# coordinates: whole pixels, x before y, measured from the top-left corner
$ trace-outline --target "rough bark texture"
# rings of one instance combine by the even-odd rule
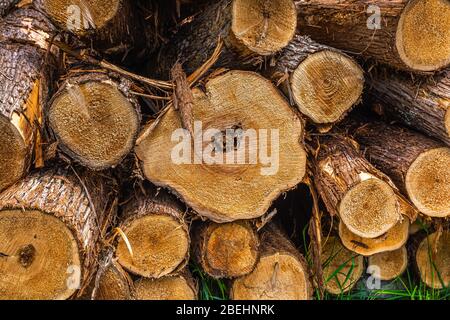
[[[20,0],[0,0],[0,17],[1,17],[7,14],[11,8]]]
[[[245,221],[237,221],[232,223],[222,224],[218,224],[210,222],[201,223],[193,229],[193,253],[197,261],[202,267],[204,271],[214,278],[232,278],[242,276],[249,273],[254,269],[259,257],[259,238],[254,227],[251,222]]]
[[[54,47],[50,47],[48,42],[55,28],[41,13],[29,8],[23,8],[15,11],[0,21],[0,123],[2,128],[1,147],[3,153],[0,165],[0,190],[17,181],[29,168],[33,152],[36,157],[36,166],[42,166],[41,155],[41,146],[40,127],[42,123],[42,113],[48,96],[57,53]]]
[[[302,299],[307,300],[312,299],[313,292],[311,275],[307,263],[305,259],[277,226],[273,224],[268,224],[260,233],[261,244],[260,249],[260,259],[254,271],[243,277],[235,279],[232,284],[230,291],[230,298],[237,300],[247,299],[251,300],[278,299]],[[286,256],[294,259],[299,269],[295,269],[294,264],[284,264],[281,258]],[[263,281],[269,276],[271,284],[268,284]],[[298,282],[299,273],[303,280]],[[271,275],[266,273],[271,271]]]
[[[170,70],[177,60],[182,64],[187,74],[191,74],[205,61],[210,57],[217,45],[218,38],[227,39],[230,33],[231,23],[231,0],[222,0],[212,4],[204,9],[204,12],[199,16],[195,17],[194,21],[188,24],[180,30],[170,42],[169,44],[164,47],[158,55],[159,59],[156,65],[157,70],[152,70],[155,64],[151,63],[150,71],[163,78],[169,79],[170,75]],[[238,63],[238,54],[233,50],[233,46],[226,45],[223,49],[220,60],[216,62],[216,66],[232,65]]]
[[[400,127],[382,123],[372,122],[364,125],[354,131],[354,137],[364,148],[364,155],[379,169],[390,176],[396,184],[411,200],[422,213],[433,216],[445,216],[450,214],[448,199],[448,162],[450,158],[450,149],[444,147],[441,143],[431,139],[417,132]],[[411,179],[418,174],[418,183]]]
[[[131,93],[132,83],[128,80],[114,73],[88,66],[72,67],[66,76],[64,76],[58,90],[53,96],[45,113],[49,128],[56,141],[60,150],[77,162],[94,170],[102,170],[110,167],[114,167],[121,162],[132,149],[137,137],[141,119],[140,107],[136,99]]]
[[[367,238],[374,238],[384,233],[397,222],[400,217],[400,209],[394,185],[389,178],[374,167],[359,153],[358,147],[355,141],[343,135],[336,134],[324,136],[318,140],[319,146],[313,163],[314,181],[328,211],[332,215],[338,215],[352,232]],[[366,190],[362,189],[361,193],[352,195],[351,191],[360,185],[371,182],[376,183],[373,187]],[[348,199],[345,210],[342,206],[342,201],[349,195],[355,199]],[[382,192],[385,196],[384,201],[376,197]],[[369,232],[369,225],[379,231]],[[359,204],[350,205],[349,201],[355,201]],[[349,211],[353,206],[356,211]],[[371,192],[377,188],[376,194]],[[387,222],[386,227],[380,227]],[[345,211],[349,212],[344,215]],[[364,215],[365,219],[361,220]]]
[[[407,65],[398,52],[396,41],[397,27],[405,8],[409,4],[415,1],[403,0],[364,0],[360,1],[348,0],[295,0],[298,12],[298,29],[302,34],[309,35],[316,41],[366,57],[375,59],[380,62],[405,70],[420,72],[433,71],[437,68]],[[418,18],[421,20],[417,24],[418,32],[424,33],[423,38],[425,38],[426,30],[433,29],[428,23],[433,21],[432,14]],[[380,28],[370,28],[367,26],[378,22],[371,17],[375,12],[379,7],[380,19]],[[427,47],[423,42],[421,47]],[[429,5],[428,1],[422,5]],[[442,66],[437,69],[446,67]],[[441,45],[445,45],[445,41]]]
[[[62,221],[72,233],[77,242],[80,256],[81,278],[80,289],[76,295],[81,295],[89,284],[96,270],[97,256],[99,252],[99,241],[104,236],[112,218],[115,213],[115,194],[113,180],[106,180],[103,176],[95,175],[84,170],[77,172],[74,168],[66,169],[61,167],[56,169],[46,169],[29,175],[0,194],[0,212],[6,210],[37,210],[43,214],[49,214]],[[14,239],[9,240],[14,244]],[[50,245],[59,246],[55,243]],[[39,280],[45,282],[44,278]]]
[[[260,55],[267,55],[275,53],[271,49],[267,49],[258,42],[264,42],[267,35],[273,31],[269,25],[273,23],[281,29],[287,29],[282,37],[292,37],[295,30],[295,19],[290,18],[290,14],[284,13],[284,19],[271,17],[275,10],[293,11],[295,6],[288,1],[282,1],[283,5],[278,1],[264,1],[258,2],[252,1],[221,0],[212,2],[198,15],[194,17],[192,22],[186,24],[179,31],[160,52],[156,70],[150,67],[150,71],[164,78],[168,78],[171,67],[178,61],[182,64],[188,74],[192,73],[210,57],[217,45],[219,39],[223,40],[225,45],[215,67],[221,67],[234,68],[261,63]],[[254,28],[259,28],[260,21],[256,21],[255,17],[247,17],[246,21],[233,21],[232,13],[233,7],[237,2],[242,6],[253,3],[259,8],[239,8],[245,15],[247,11],[255,16],[257,10],[262,10],[267,27],[260,35],[260,39],[256,41],[255,48],[251,49],[242,41],[238,39],[232,28],[232,24],[245,23],[255,18],[254,24],[237,37],[245,37],[247,32]],[[292,31],[285,27],[292,23]],[[286,9],[291,5],[293,9]]]
[[[116,253],[119,263],[126,269],[138,275],[153,278],[159,278],[171,274],[175,274],[184,269],[189,259],[189,249],[190,243],[189,226],[185,219],[185,212],[181,206],[173,197],[161,190],[147,190],[146,194],[138,194],[123,208],[122,213],[123,220],[119,225],[122,231],[126,234],[133,253],[132,257],[124,240],[120,238]]]
[[[339,121],[347,114],[360,99],[364,82],[363,71],[355,61],[350,57],[338,50],[318,43],[305,36],[296,35],[292,41],[274,58],[274,65],[268,69],[267,74],[278,84],[283,84],[283,88],[286,94],[294,100],[301,112],[317,123],[331,123]]]
[[[441,74],[437,75],[432,78],[423,78],[413,79],[401,74],[394,74],[390,71],[375,73],[369,79],[369,84],[371,88],[369,92],[371,97],[375,102],[373,106],[374,111],[391,119],[397,120],[413,129],[419,130],[425,134],[439,139],[450,146],[450,70],[446,70]]]

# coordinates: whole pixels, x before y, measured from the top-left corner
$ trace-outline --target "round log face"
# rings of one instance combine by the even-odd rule
[[[347,249],[343,246],[338,238],[333,237],[329,237],[322,248],[321,260],[323,269],[323,274],[325,282],[325,288],[329,293],[337,295],[344,293],[352,289],[361,276],[364,270],[364,262],[363,257]]]
[[[236,223],[218,224],[205,240],[206,246],[205,262],[211,270],[213,276],[222,275],[226,277],[238,277],[247,274],[253,270],[258,258],[258,249],[259,241],[252,229],[248,226]]]
[[[364,79],[363,72],[359,65],[350,58],[338,52],[327,50],[323,50],[310,55],[295,69],[291,76],[290,83],[292,94],[295,101],[301,112],[307,116],[316,123],[332,123],[338,121],[360,98],[363,89]]]
[[[414,205],[423,213],[429,216],[436,217],[446,217],[450,215],[450,148],[443,148],[431,149],[419,155],[409,168],[406,175],[405,183],[408,194]]]
[[[117,263],[113,262],[103,271],[98,280],[97,287],[94,298],[96,300],[130,300],[132,297],[132,292],[130,286],[131,280],[123,269]]]
[[[189,237],[183,225],[172,217],[161,215],[148,215],[135,219],[129,223],[124,225],[123,230],[126,235],[132,249],[133,255],[132,257],[125,242],[121,237],[118,244],[116,253],[119,263],[127,270],[141,276],[155,278],[159,278],[176,270],[185,261],[188,254],[189,246]]]
[[[81,282],[80,274],[81,266],[78,245],[71,231],[58,219],[53,216],[34,210],[27,211],[17,210],[1,210],[0,215],[0,299],[68,299],[77,289],[77,283]]]
[[[379,274],[375,274],[374,276],[379,276],[379,279],[387,281],[392,280],[399,276],[404,272],[406,268],[408,263],[407,252],[406,248],[403,246],[396,250],[376,254],[368,258],[368,267],[379,267]]]
[[[0,191],[17,181],[24,173],[26,169],[27,149],[23,138],[12,123],[6,118],[0,115]]]
[[[116,165],[130,152],[133,147],[139,126],[139,117],[134,107],[118,89],[114,84],[93,81],[81,84],[67,85],[65,90],[56,97],[52,103],[48,117],[50,126],[61,143],[63,149],[77,161],[93,169],[103,169]]]
[[[357,184],[346,193],[341,202],[339,208],[339,215],[343,222],[352,233],[365,238],[374,238],[382,235],[390,229],[399,221],[400,217],[397,208],[397,198],[392,188],[385,182],[371,177],[370,179],[364,180]]]
[[[121,6],[121,0],[93,0],[89,1],[77,0],[42,0],[44,9],[49,16],[61,27],[76,34],[83,35],[87,30],[100,29],[102,28],[115,17]]]
[[[234,281],[231,290],[231,295],[233,300],[306,300],[311,299],[308,287],[308,276],[304,266],[293,256],[286,254],[276,253],[261,258],[256,267],[251,273]]]
[[[297,18],[295,6],[293,0],[234,0],[232,7],[232,19],[231,26],[234,37],[239,41],[244,44],[247,49],[261,55],[269,55],[275,53],[283,48],[291,40],[294,35],[297,23]]]
[[[408,3],[402,14],[398,24],[396,38],[396,44],[397,50],[402,60],[413,70],[428,71],[432,71],[440,69],[447,66],[450,62],[450,3],[446,0],[413,0]]]
[[[194,132],[192,136],[183,130],[179,116],[173,108],[169,108],[138,141],[136,153],[142,162],[143,172],[149,180],[157,185],[172,188],[190,206],[200,214],[216,222],[224,222],[259,217],[265,213],[274,199],[282,192],[288,190],[301,182],[305,173],[306,156],[302,143],[303,126],[301,121],[276,89],[270,82],[255,73],[240,71],[231,71],[208,80],[205,92],[195,89],[193,106]],[[224,150],[215,142],[222,137],[222,142],[229,141]],[[238,136],[229,139],[232,135],[225,134],[230,130]],[[264,161],[266,151],[272,160]],[[204,137],[208,132],[213,136],[208,139]],[[239,154],[243,155],[239,161]]]
[[[373,238],[364,238],[354,234],[346,227],[344,223],[340,222],[339,227],[339,235],[342,242],[345,247],[350,250],[361,255],[368,256],[387,251],[395,250],[398,249],[404,245],[408,239],[409,229],[409,219],[405,217],[384,234],[379,237]]]
[[[444,231],[440,236],[437,232],[430,235],[422,241],[417,250],[416,255],[416,261],[422,281],[430,287],[437,289],[441,289],[444,287],[448,287],[450,283],[450,231]]]
[[[196,293],[183,276],[170,276],[155,280],[142,278],[135,282],[136,299],[139,300],[196,300]]]

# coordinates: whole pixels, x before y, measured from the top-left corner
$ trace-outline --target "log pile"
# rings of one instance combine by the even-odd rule
[[[374,290],[370,283],[388,287],[408,269],[417,285],[439,290],[450,286],[450,39],[450,3],[445,0],[352,1],[348,0],[204,0],[200,1],[118,0],[114,1],[42,0],[25,1],[0,0],[0,299],[192,300],[205,298],[205,278],[218,283],[231,300],[305,300]]]

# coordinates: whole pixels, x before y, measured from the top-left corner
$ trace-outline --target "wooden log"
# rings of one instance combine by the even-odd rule
[[[322,248],[322,252],[321,259],[325,283],[324,286],[326,291],[335,295],[339,295],[349,291],[354,287],[364,272],[364,261],[363,257],[345,248],[337,237],[329,237],[325,239]]]
[[[364,84],[364,76],[361,67],[350,57],[338,50],[318,43],[305,36],[296,35],[292,41],[275,57],[274,65],[268,69],[268,74],[277,84],[281,84],[284,90],[293,100],[301,112],[315,123],[324,124],[335,123],[341,119],[359,102]]]
[[[349,230],[356,235],[365,238],[375,238],[381,236],[398,223],[401,216],[398,197],[394,185],[389,178],[376,169],[360,154],[356,144],[353,140],[343,135],[335,134],[322,137],[319,141],[318,150],[313,161],[314,181],[330,215],[337,215]]]
[[[411,130],[400,127],[373,122],[363,125],[354,131],[354,137],[363,146],[365,156],[379,169],[390,176],[399,188],[405,193],[421,213],[432,217],[445,217],[450,215],[450,159],[450,148],[446,147],[440,143]]]
[[[296,24],[296,13],[294,4],[292,0],[222,0],[211,2],[209,6],[205,7],[200,14],[194,17],[190,23],[184,25],[165,47],[160,52],[158,61],[150,66],[150,71],[166,79],[174,63],[180,61],[188,74],[192,73],[210,57],[216,47],[219,38],[224,40],[225,44],[220,58],[215,67],[223,67],[234,68],[238,65],[242,65],[241,59],[249,61],[259,56],[271,55],[283,48],[292,38],[295,32]]]
[[[344,246],[348,249],[356,253],[364,256],[368,256],[398,249],[406,243],[408,239],[408,233],[410,222],[407,217],[403,217],[403,219],[382,235],[373,239],[360,237],[352,233],[345,225],[342,221],[339,224],[339,236]]]
[[[384,281],[388,281],[393,280],[401,275],[406,270],[408,263],[407,251],[405,246],[401,246],[400,248],[392,251],[388,251],[379,253],[373,255],[368,258],[368,269],[374,270],[374,268],[379,269],[372,275],[379,279]]]
[[[369,79],[369,83],[371,87],[369,93],[374,102],[372,109],[377,113],[386,117],[390,120],[395,120],[427,135],[440,140],[450,146],[450,70],[444,70],[441,74],[428,78],[418,78],[413,80],[405,75],[399,74],[394,74],[388,71],[380,72]]]
[[[243,276],[249,273],[254,269],[259,257],[259,238],[255,228],[249,221],[236,221],[231,223],[220,224],[209,222],[199,224],[192,232],[193,236],[193,249],[194,255],[197,261],[201,266],[204,272],[215,278],[231,278]]]
[[[183,209],[173,198],[161,191],[152,190],[145,194],[137,194],[122,210],[123,221],[119,224],[119,228],[124,232],[132,252],[122,237],[117,244],[116,255],[120,264],[127,270],[137,275],[152,278],[158,278],[178,272],[185,267],[189,259],[189,249],[190,245],[189,226],[185,221],[185,215]]]
[[[302,34],[309,35],[316,41],[371,58],[383,63],[405,70],[417,72],[432,72],[447,67],[450,62],[450,30],[448,26],[450,22],[450,4],[445,0],[367,0],[362,1],[346,0],[295,0],[298,13],[298,29]]]
[[[450,283],[450,265],[448,262],[450,259],[450,232],[445,229],[442,233],[436,232],[429,235],[419,244],[415,257],[416,262],[422,281],[431,288],[440,289],[448,287]]]
[[[54,30],[53,26],[41,13],[29,8],[23,8],[15,11],[0,21],[0,191],[17,181],[29,170],[34,154],[36,166],[42,166],[41,141],[40,131],[43,117],[42,112],[46,103],[57,52],[54,47],[50,47],[47,41]]]
[[[92,281],[92,286],[89,298],[93,300],[132,300],[134,297],[134,286],[131,278],[126,271],[122,268],[113,255],[114,251],[110,249],[105,249],[100,255],[99,267],[95,276]]]
[[[181,274],[174,276],[167,276],[157,279],[141,278],[135,281],[134,285],[136,289],[136,300],[197,300],[198,290],[197,285],[189,271],[186,268]]]
[[[84,68],[72,68],[62,82],[57,93],[52,98],[46,111],[46,117],[49,127],[57,142],[60,150],[77,162],[93,170],[100,170],[117,166],[134,147],[140,125],[141,118],[139,105],[134,97],[130,92],[132,83],[118,75],[93,68],[89,71]]]
[[[294,187],[304,178],[306,157],[302,142],[303,124],[298,116],[269,81],[252,72],[240,71],[230,71],[208,79],[204,92],[199,89],[193,89],[193,135],[184,129],[177,113],[172,106],[168,109],[150,126],[140,134],[135,151],[141,162],[142,169],[146,178],[156,185],[169,188],[200,215],[219,223],[259,217],[265,213],[279,194]]]
[[[249,274],[238,278],[233,281],[230,290],[230,298],[234,300],[311,300],[313,295],[310,272],[305,259],[295,248],[285,235],[276,227],[271,223],[262,230],[260,235],[261,241],[260,254],[260,258],[254,270]]]
[[[62,168],[55,168],[33,173],[4,191],[0,196],[0,298],[5,299],[67,299],[76,293],[80,296],[95,274],[98,249],[98,241],[103,235],[114,212],[114,193],[111,182],[100,176],[85,172],[76,173]]]
[[[91,47],[108,55],[114,57],[123,58],[132,51],[138,51],[142,49],[146,42],[146,34],[144,31],[145,27],[143,17],[138,13],[137,2],[130,0],[95,0],[91,1],[77,0],[34,0],[33,2],[36,7],[47,15],[59,29],[69,32],[85,42]]]

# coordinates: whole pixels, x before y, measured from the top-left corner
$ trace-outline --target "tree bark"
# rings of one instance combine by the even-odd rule
[[[132,255],[124,239],[120,239],[117,246],[116,255],[120,264],[129,271],[137,275],[152,278],[159,278],[171,274],[176,274],[185,267],[189,259],[189,249],[190,245],[189,226],[185,219],[185,213],[181,206],[170,196],[162,191],[150,190],[144,194],[137,194],[122,210],[123,221],[118,226],[125,234],[131,248]]]
[[[219,38],[226,42],[221,55],[215,66],[220,67],[234,68],[243,63],[241,59],[245,60],[244,64],[252,64],[261,63],[260,56],[270,55],[278,51],[288,43],[295,33],[296,21],[295,7],[292,0],[266,0],[262,1],[248,0],[222,0],[211,2],[199,15],[194,17],[191,22],[185,24],[163,49],[159,54],[159,58],[149,66],[149,72],[167,79],[171,68],[178,60],[189,75],[202,65],[212,54],[217,45]]]
[[[32,156],[35,155],[35,165],[39,167],[43,165],[42,160],[40,128],[42,123],[42,112],[46,103],[57,54],[56,48],[50,47],[49,42],[55,27],[40,13],[30,8],[23,8],[15,11],[0,21],[0,174],[0,191],[18,180],[27,172],[32,162]]]
[[[66,299],[76,293],[81,296],[95,274],[97,255],[99,251],[99,241],[104,235],[115,212],[115,194],[113,181],[88,172],[60,168],[58,169],[48,169],[34,173],[15,184],[0,194],[0,253],[0,297],[7,299]]]
[[[261,217],[280,193],[290,189],[302,181],[305,172],[306,160],[304,148],[302,143],[303,127],[302,121],[271,83],[256,73],[243,71],[231,71],[209,78],[204,92],[197,88],[193,90],[193,109],[194,133],[193,137],[183,127],[176,111],[171,107],[161,114],[154,123],[140,134],[135,151],[140,161],[145,177],[158,186],[170,188],[188,205],[200,215],[219,223]],[[266,150],[272,159],[263,159]]]
[[[326,124],[338,122],[359,102],[364,84],[364,77],[363,72],[359,65],[350,57],[338,50],[315,42],[306,36],[296,35],[292,41],[274,58],[274,65],[269,68],[267,74],[279,85],[281,84],[285,92],[295,103],[301,112],[315,123]]]
[[[94,68],[88,70],[89,66],[72,67],[61,84],[57,92],[52,98],[46,111],[46,117],[51,132],[58,144],[59,149],[75,161],[94,170],[101,170],[117,166],[133,148],[136,141],[141,119],[140,108],[136,99],[132,94],[132,83],[119,75]]]
[[[450,69],[432,78],[426,78],[410,79],[405,75],[399,74],[395,75],[388,71],[382,72],[375,74],[368,80],[371,87],[370,95],[374,102],[373,109],[377,113],[400,122],[425,134],[440,140],[450,146]]]
[[[338,215],[342,221],[352,233],[365,238],[375,238],[385,233],[397,223],[401,216],[399,200],[394,185],[389,178],[376,169],[361,155],[355,142],[346,136],[338,134],[322,136],[318,141],[317,151],[314,157],[313,163],[314,181],[328,211],[332,215]]]
[[[16,5],[19,0],[0,0],[0,17],[4,16]]]
[[[363,146],[365,156],[379,169],[390,176],[398,187],[407,195],[420,212],[426,215],[434,217],[445,217],[450,215],[450,166],[450,148],[446,147],[441,143],[424,136],[417,132],[396,126],[390,126],[382,123],[372,122],[363,125],[354,131],[353,136]]]
[[[201,266],[204,272],[215,278],[233,278],[243,276],[249,273],[254,269],[259,257],[259,238],[255,228],[249,221],[237,221],[224,224],[218,224],[210,222],[202,223],[192,230],[193,238],[193,252],[197,261]]]
[[[370,58],[403,70],[425,73],[443,69],[450,64],[450,53],[448,45],[450,34],[448,24],[450,17],[450,6],[446,0],[427,0],[423,1],[415,0],[366,0],[362,1],[346,0],[296,0],[298,15],[298,27],[301,34],[310,35],[315,41]]]
[[[261,241],[260,252],[260,259],[253,271],[249,274],[234,280],[230,289],[230,298],[236,300],[311,300],[313,295],[310,272],[305,259],[295,248],[285,235],[276,227],[272,224],[268,224],[261,232],[260,237]]]

